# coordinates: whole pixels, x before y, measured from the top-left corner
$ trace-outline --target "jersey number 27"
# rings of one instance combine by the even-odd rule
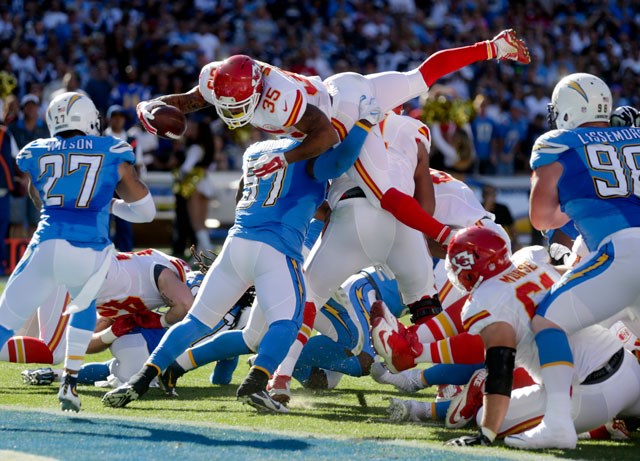
[[[52,191],[58,180],[64,176],[73,174],[84,167],[84,177],[81,188],[77,196],[75,206],[78,208],[87,208],[92,198],[104,155],[69,154],[67,163],[63,154],[53,154],[44,156],[39,159],[40,175],[39,180],[49,173],[49,176],[43,186],[44,198],[46,206],[62,206],[64,203],[64,195],[53,194]]]

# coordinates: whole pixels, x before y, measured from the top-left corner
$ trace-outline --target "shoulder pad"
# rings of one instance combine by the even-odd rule
[[[530,164],[533,170],[540,167],[557,161],[560,155],[570,149],[576,136],[572,132],[565,130],[552,130],[542,135],[536,140],[532,149]]]
[[[213,105],[214,102],[213,97],[213,80],[215,73],[216,68],[220,65],[220,61],[215,61],[210,63],[203,66],[200,72],[198,82],[198,87],[202,96],[208,103]]]

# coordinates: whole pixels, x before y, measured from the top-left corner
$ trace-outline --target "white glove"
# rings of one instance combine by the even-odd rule
[[[150,121],[154,120],[155,117],[152,113],[153,109],[167,104],[162,101],[155,99],[156,100],[142,101],[137,104],[136,110],[138,118],[139,118],[145,129],[145,130],[154,135],[158,134],[157,133],[157,129],[151,125]]]
[[[375,98],[373,97],[367,97],[366,95],[362,95],[360,99],[359,108],[359,119],[363,119],[366,120],[373,125],[377,124],[384,119],[386,114],[383,113]]]
[[[260,156],[253,166],[255,176],[259,178],[267,178],[277,171],[286,167],[288,163],[283,152],[269,152]]]

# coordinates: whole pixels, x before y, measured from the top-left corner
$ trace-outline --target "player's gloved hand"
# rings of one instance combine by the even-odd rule
[[[381,108],[374,97],[368,97],[365,95],[360,96],[359,111],[359,120],[365,120],[372,125],[376,125],[377,124],[384,119],[386,114],[382,112]]]
[[[269,152],[260,156],[254,165],[254,174],[259,178],[267,178],[277,171],[286,167],[288,163],[283,152]]]
[[[152,113],[153,109],[167,104],[162,101],[158,100],[150,100],[148,101],[142,101],[136,105],[136,109],[137,115],[139,119],[144,127],[146,131],[154,135],[158,134],[157,133],[157,129],[153,127],[150,122],[156,117]]]
[[[137,326],[143,328],[150,329],[154,329],[165,328],[165,324],[163,324],[161,315],[157,313],[149,311],[143,311],[132,314],[132,315]]]
[[[528,48],[524,42],[516,36],[516,32],[512,29],[508,29],[501,32],[490,41],[487,42],[491,48],[492,52],[491,58],[502,60],[512,60],[524,64],[528,64],[531,60]]]
[[[487,446],[491,445],[493,441],[492,438],[495,439],[495,434],[485,428],[483,426],[477,434],[472,436],[464,436],[457,438],[449,440],[444,445],[453,446]]]
[[[110,328],[112,333],[116,337],[120,337],[131,332],[131,331],[137,327],[133,314],[126,314],[128,315],[123,315],[116,318]]]
[[[571,250],[565,246],[561,244],[557,243],[552,243],[550,247],[549,246],[549,251],[550,261],[552,265],[561,265],[566,264],[566,260],[571,254]]]

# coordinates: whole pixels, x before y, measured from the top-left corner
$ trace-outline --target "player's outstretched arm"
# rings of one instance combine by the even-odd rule
[[[339,137],[326,115],[318,108],[314,105],[308,104],[304,114],[299,123],[295,125],[297,129],[307,135],[300,145],[285,153],[285,158],[288,164],[316,157],[325,152],[340,141]]]
[[[418,160],[414,174],[414,182],[415,186],[414,197],[425,211],[432,216],[435,212],[436,201],[435,196],[435,192],[429,169],[429,154],[425,146],[422,142],[417,142],[418,150]]]
[[[200,110],[211,105],[203,98],[198,85],[186,93],[166,95],[150,100],[139,102],[136,108],[137,115],[146,130],[153,135],[157,134],[157,130],[152,126],[151,121],[155,118],[151,111],[159,106],[164,105],[170,105],[175,107],[184,113],[188,113]]]
[[[112,199],[112,213],[117,216],[128,221],[141,223],[152,221],[156,213],[155,205],[152,197],[147,187],[139,178],[133,165],[124,162],[119,165],[119,170],[120,180],[117,186],[116,190],[121,199]]]

